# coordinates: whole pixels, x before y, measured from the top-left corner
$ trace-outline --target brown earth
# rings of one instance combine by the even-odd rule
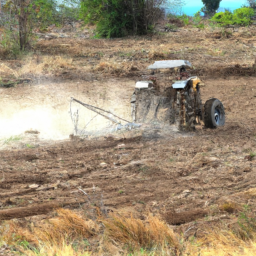
[[[89,140],[76,138],[72,140],[56,141],[42,141],[36,135],[25,137],[18,141],[8,141],[0,152],[0,220],[50,214],[55,207],[86,208],[88,200],[100,207],[103,203],[107,211],[131,211],[140,215],[148,211],[159,213],[172,225],[183,225],[199,219],[194,228],[206,224],[213,225],[217,222],[224,219],[226,223],[231,223],[234,214],[246,203],[255,209],[256,167],[256,133],[255,116],[256,96],[254,62],[255,51],[253,47],[256,33],[255,27],[240,29],[232,34],[231,38],[213,36],[214,31],[199,31],[195,29],[183,29],[179,32],[150,37],[107,40],[61,38],[49,40],[42,40],[36,44],[37,55],[26,60],[4,61],[0,67],[0,75],[10,80],[14,73],[18,77],[27,77],[34,81],[29,85],[18,85],[14,88],[2,88],[0,94],[3,100],[0,105],[6,112],[16,104],[9,115],[25,103],[24,108],[32,109],[36,106],[48,105],[64,113],[56,121],[62,122],[60,126],[73,127],[62,119],[68,119],[68,98],[74,95],[85,101],[106,107],[111,106],[111,101],[115,102],[115,111],[123,117],[129,117],[129,98],[133,90],[134,82],[144,74],[148,75],[145,67],[157,59],[189,59],[195,66],[194,74],[201,74],[206,86],[202,88],[203,102],[212,97],[222,101],[226,111],[226,126],[215,130],[198,127],[195,132],[185,133],[150,131],[148,135],[131,133],[127,135],[116,137],[103,137]],[[223,205],[233,202],[236,209],[229,212]],[[65,131],[66,139],[71,129]],[[4,118],[8,116],[2,111]]]

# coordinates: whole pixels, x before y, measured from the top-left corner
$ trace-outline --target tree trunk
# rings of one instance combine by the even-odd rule
[[[27,20],[28,16],[26,10],[26,5],[25,0],[19,0],[20,2],[20,6],[19,23],[19,34],[20,50],[24,50],[27,46],[28,37],[27,28]]]

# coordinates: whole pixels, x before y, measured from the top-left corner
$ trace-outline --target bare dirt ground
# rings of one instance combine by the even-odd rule
[[[183,29],[179,32],[149,37],[108,40],[61,38],[39,41],[36,46],[36,54],[24,60],[3,60],[0,68],[1,76],[10,79],[16,71],[16,77],[30,78],[33,82],[29,85],[18,85],[14,88],[0,88],[1,122],[2,127],[8,122],[2,138],[2,149],[0,153],[0,220],[38,216],[45,219],[56,207],[67,207],[73,209],[82,209],[87,199],[83,191],[89,194],[98,205],[103,202],[107,211],[127,211],[142,215],[148,211],[160,213],[176,229],[185,230],[191,223],[195,223],[187,236],[199,232],[202,225],[232,224],[238,211],[246,204],[255,209],[256,169],[256,134],[255,115],[256,99],[255,74],[253,66],[255,55],[256,31],[254,27],[240,29],[227,38],[219,31],[199,31],[195,29]],[[195,65],[194,74],[200,74],[206,86],[202,88],[203,102],[213,96],[222,101],[226,111],[226,126],[215,130],[199,128],[193,133],[153,133],[146,137],[141,133],[114,137],[104,137],[89,140],[76,138],[72,140],[67,139],[72,132],[72,125],[69,119],[69,98],[76,95],[80,100],[110,109],[122,117],[129,118],[130,109],[129,100],[135,82],[146,72],[145,67],[157,59],[187,59]],[[30,129],[34,129],[46,134],[50,130],[54,131],[44,140],[34,134],[24,134],[16,140],[8,137],[23,133]],[[34,113],[21,114],[19,120],[13,121],[16,112],[32,111]],[[229,203],[235,205],[230,213],[223,205]],[[20,128],[10,132],[10,127]],[[31,123],[31,116],[38,121]],[[41,110],[39,117],[35,115]],[[66,140],[56,141],[57,138]]]

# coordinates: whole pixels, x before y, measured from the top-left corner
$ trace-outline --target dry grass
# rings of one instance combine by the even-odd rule
[[[129,74],[130,71],[136,71],[140,70],[132,63],[128,63],[124,62],[123,63],[111,62],[100,62],[95,68],[94,70],[103,73],[115,75],[119,76],[121,75],[125,75]]]
[[[95,235],[99,229],[95,222],[90,220],[86,221],[80,216],[69,210],[65,209],[58,209],[57,212],[58,216],[55,218],[49,220],[49,223],[43,224],[40,228],[35,229],[35,233],[37,237],[38,237],[40,241],[47,241],[53,244],[61,244],[64,239],[70,241],[83,238],[89,238]]]
[[[50,219],[46,222],[40,223],[38,226],[30,225],[25,228],[13,221],[8,222],[6,226],[2,228],[2,234],[3,232],[2,240],[6,242],[8,245],[12,245],[19,248],[18,249],[23,252],[28,250],[27,249],[35,248],[39,248],[38,251],[44,255],[52,255],[47,253],[47,251],[51,251],[54,247],[57,252],[62,250],[67,251],[67,254],[56,254],[59,255],[72,255],[76,256],[81,254],[74,254],[69,245],[76,241],[80,241],[83,243],[84,239],[88,239],[95,235],[99,232],[99,228],[97,224],[90,220],[86,220],[72,211],[65,209],[59,209],[55,218]]]
[[[34,251],[29,250],[25,250],[24,253],[27,256],[90,256],[91,254],[87,252],[77,252],[76,249],[75,251],[71,245],[68,245],[64,243],[62,246],[47,246],[45,245],[38,250]]]
[[[141,221],[143,220],[133,218],[133,216],[127,217],[122,215],[118,215],[114,214],[111,219],[103,220],[106,230],[106,235],[113,240],[120,243],[128,245],[131,250],[134,251],[138,250],[140,248],[152,249],[153,248],[171,248],[175,252],[179,252],[180,248],[177,236],[174,233],[167,225],[167,224],[158,218],[151,215],[147,217],[146,221]]]
[[[157,51],[153,51],[149,53],[149,59],[152,60],[162,60],[166,58],[165,54],[163,52]]]
[[[246,195],[249,195],[251,197],[255,197],[256,195],[256,188],[252,188],[243,193]]]
[[[28,75],[36,75],[49,74],[54,71],[61,69],[73,68],[72,62],[74,61],[70,58],[64,58],[60,56],[53,56],[55,57],[47,56],[43,57],[36,55],[35,56],[27,60],[25,65],[23,65],[19,71],[19,76],[23,76],[24,77]]]
[[[121,69],[119,64],[114,62],[113,63],[107,62],[100,62],[95,68],[96,71],[100,71],[104,73],[110,72],[113,73],[120,73],[121,71]]]
[[[14,66],[11,64],[3,64],[5,63],[0,64],[0,76],[5,77],[15,77],[16,79],[20,77],[33,77],[35,76],[51,74],[59,70],[69,70],[74,68],[73,63],[73,59],[71,58],[66,58],[59,56],[45,56],[35,55],[31,57],[25,57],[27,58],[22,61],[22,66]],[[1,50],[0,53],[1,55]]]
[[[233,202],[226,202],[221,205],[219,207],[220,210],[223,211],[230,213],[233,213],[239,210],[241,210],[241,206],[240,206],[237,204]]]
[[[4,64],[5,63],[1,63],[0,66],[0,77],[1,75],[10,76],[14,76],[16,78],[20,77],[19,76],[18,72]]]
[[[160,255],[182,255],[186,256],[211,255],[231,256],[246,255],[256,255],[255,230],[251,225],[250,236],[251,240],[241,236],[241,232],[245,231],[242,225],[231,229],[220,229],[212,230],[205,228],[203,237],[197,239],[192,237],[186,241],[181,242],[181,237],[174,233],[166,223],[155,216],[149,215],[143,220],[131,216],[114,214],[108,218],[100,220],[104,225],[105,229],[104,236],[99,227],[98,221],[89,221],[69,210],[59,209],[57,212],[57,216],[34,226],[33,224],[25,225],[13,221],[7,222],[2,226],[1,231],[2,235],[1,240],[5,243],[16,248],[22,255],[31,256],[78,256],[101,255],[135,255],[153,256]],[[93,252],[88,252],[88,244],[96,239],[98,241],[105,241],[97,243],[97,249]],[[244,221],[250,220],[249,217],[244,217]],[[83,244],[86,237],[87,245]]]
[[[203,238],[198,240],[192,244],[187,244],[186,249],[186,255],[196,256],[199,255],[203,255],[208,256],[212,255],[225,256],[252,255],[256,255],[256,243],[251,240],[249,241],[244,241],[235,235],[232,231],[220,230],[214,230],[216,231],[211,231]]]

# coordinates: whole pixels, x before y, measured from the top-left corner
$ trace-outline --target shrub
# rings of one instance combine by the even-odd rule
[[[0,50],[1,48],[3,49],[5,54],[1,54],[1,51],[0,53],[0,58],[7,57],[13,57],[16,59],[20,52],[19,53],[20,48],[19,43],[18,37],[19,39],[18,31],[13,31],[6,29],[5,29],[1,35],[0,33]],[[5,56],[1,56],[2,55],[7,55]]]
[[[224,204],[220,205],[219,209],[226,212],[231,213],[233,213],[240,207],[235,204],[236,203],[230,202],[225,202]]]
[[[185,26],[189,25],[190,21],[189,16],[185,14],[182,15],[177,17],[184,23]]]
[[[168,20],[168,23],[176,26],[177,27],[183,27],[184,25],[188,25],[189,21],[189,17],[187,15],[177,16],[177,15],[172,14],[168,14],[167,16]],[[183,20],[183,16],[184,16],[185,21]]]
[[[149,215],[146,221],[142,221],[142,220],[131,217],[122,216],[118,215],[112,215],[112,218],[107,220],[103,221],[106,229],[106,234],[110,237],[115,241],[128,245],[131,251],[136,251],[136,249],[143,248],[151,249],[156,248],[163,248],[166,246],[173,249],[174,252],[178,252],[180,250],[180,246],[177,238],[172,230],[168,227],[166,223],[162,221],[158,218]]]
[[[231,12],[227,11],[223,12],[220,12],[215,14],[211,20],[216,22],[223,26],[225,26],[233,24],[233,14]]]
[[[93,1],[81,1],[80,8],[79,17],[85,21],[85,23],[95,23],[100,19],[103,9],[103,5],[101,0],[95,0]]]
[[[97,24],[97,33],[99,37],[105,37],[109,38],[114,37],[120,37],[128,35],[132,30],[136,34],[145,34],[145,28],[143,18],[143,8],[139,4],[135,7],[128,1],[118,0],[110,0],[107,8],[102,10],[102,14]],[[137,6],[137,11],[133,13],[133,8],[136,8]],[[130,17],[134,16],[134,18]]]
[[[220,24],[222,26],[233,25],[237,25],[246,26],[250,25],[252,21],[252,17],[254,16],[254,10],[251,8],[246,7],[242,7],[242,8],[237,9],[232,13],[228,11],[216,13],[211,20],[216,22]]]
[[[234,16],[234,20],[235,24],[248,26],[249,25],[250,25],[252,18],[254,15],[254,10],[251,8],[244,7],[235,10],[233,16]]]
[[[78,5],[76,1],[79,0],[65,0],[64,3],[66,4],[58,5],[58,0],[29,0],[27,1],[3,1],[2,11],[0,19],[0,24],[4,24],[3,25],[6,31],[8,30],[10,35],[4,35],[4,40],[2,37],[1,43],[4,49],[5,55],[9,55],[16,56],[17,54],[16,44],[18,44],[18,51],[30,50],[31,46],[31,39],[33,39],[33,28],[39,28],[44,31],[48,26],[54,23],[57,24],[64,21],[66,19],[73,20],[78,18],[77,15]],[[13,38],[17,41],[13,44]],[[10,46],[6,47],[7,43]]]
[[[240,212],[240,214],[238,218],[238,223],[240,228],[238,232],[238,236],[243,240],[247,240],[252,239],[255,237],[256,227],[256,221],[255,214],[248,205],[244,205],[244,208],[242,212]]]
[[[192,19],[192,21],[194,25],[194,27],[196,27],[202,29],[204,28],[204,24],[202,23],[202,19],[200,13],[200,11],[196,13]]]
[[[166,24],[165,27],[167,31],[173,30],[177,30],[177,26],[173,24]]]
[[[124,0],[107,0],[103,1],[99,0],[88,0],[81,2],[81,6],[80,17],[87,23],[93,23],[97,24],[97,37],[107,37],[107,38],[124,36],[130,34],[139,34],[137,35],[145,34],[149,31],[152,31],[152,28],[157,20],[164,15],[161,5],[165,0],[140,0],[136,1]]]

